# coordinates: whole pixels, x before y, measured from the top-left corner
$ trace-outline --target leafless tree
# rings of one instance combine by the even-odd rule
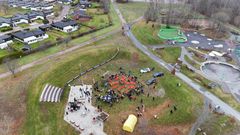
[[[213,13],[212,18],[214,18],[215,23],[216,21],[218,31],[221,32],[225,29],[224,28],[223,23],[226,23],[230,21],[230,19],[229,15],[225,12],[218,12],[214,14]]]
[[[7,3],[7,1],[2,1],[4,2],[0,2],[0,11],[1,9],[4,13],[6,15],[9,9],[9,7]]]
[[[8,57],[4,59],[3,62],[8,70],[11,72],[14,77],[17,77],[15,75],[17,67],[18,67],[18,60],[17,59],[13,59]]]
[[[107,14],[108,14],[110,9],[110,5],[109,0],[102,0],[100,1],[102,8],[103,6],[104,13]]]
[[[148,22],[150,21],[154,21],[154,22],[158,19],[159,13],[160,12],[159,9],[160,9],[159,2],[158,0],[150,0],[149,5],[144,15],[145,20]]]
[[[238,27],[240,27],[240,14],[238,17],[237,15],[234,19],[234,24]]]

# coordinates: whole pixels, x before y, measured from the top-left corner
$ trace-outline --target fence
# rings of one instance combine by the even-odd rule
[[[119,54],[119,50],[121,49],[118,48],[116,53],[109,59],[101,63],[90,68],[85,71],[82,72],[76,76],[72,79],[67,82],[64,86],[64,89],[70,84],[77,79],[82,76],[89,72],[90,72],[108,63],[114,59],[114,57],[115,59],[118,54]]]

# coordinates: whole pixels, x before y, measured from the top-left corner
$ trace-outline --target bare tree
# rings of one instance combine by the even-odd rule
[[[100,2],[103,8],[105,14],[108,14],[110,9],[110,5],[109,0],[101,0]]]
[[[6,15],[9,9],[9,7],[7,3],[7,1],[4,1],[0,3],[0,11],[1,9],[4,13]]]
[[[218,31],[221,32],[225,29],[222,28],[224,28],[222,24],[222,23],[226,23],[231,20],[230,19],[230,18],[228,14],[224,12],[218,12],[214,14],[213,13],[212,18],[214,18],[215,23],[216,21]]]
[[[17,59],[13,59],[8,57],[4,59],[3,62],[8,70],[11,72],[14,77],[17,77],[15,75],[17,67],[18,67],[18,60]]]
[[[240,27],[240,14],[238,17],[237,15],[234,19],[234,24],[238,27]]]
[[[158,0],[150,0],[149,5],[144,15],[144,17],[148,24],[149,21],[153,21],[153,22],[157,21],[159,14],[160,10],[159,12],[160,6]]]

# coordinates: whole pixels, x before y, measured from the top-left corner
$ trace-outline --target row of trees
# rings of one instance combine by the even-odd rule
[[[240,27],[240,0],[183,0],[175,5],[176,1],[177,0],[168,0],[167,2],[160,0],[150,0],[149,6],[148,7],[144,15],[145,18],[147,22],[150,21],[158,21],[161,23],[166,23],[167,25],[172,24],[181,24],[191,19],[197,20],[205,17],[209,17],[213,23],[212,28],[216,28],[220,31],[224,31],[225,26],[221,24],[229,23],[236,26],[236,27]]]
[[[200,13],[209,17],[211,17],[218,21],[219,21],[223,23],[229,23],[234,25],[238,27],[240,27],[240,1],[238,0],[188,0],[187,3],[192,5],[193,9]]]
[[[144,15],[145,18],[147,22],[150,21],[156,22],[157,21],[161,23],[166,23],[168,27],[169,24],[177,24],[182,23],[188,19],[193,17],[193,16],[189,9],[189,5],[181,3],[177,3],[180,5],[178,6],[176,6],[176,0],[168,0],[167,2],[163,0],[150,0],[149,5]]]

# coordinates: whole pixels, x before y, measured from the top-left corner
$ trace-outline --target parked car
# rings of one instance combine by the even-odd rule
[[[155,83],[156,83],[156,78],[151,78],[150,80],[146,81],[146,83],[147,85],[151,85]]]
[[[145,69],[140,69],[140,73],[146,73],[151,71],[151,69],[149,68],[143,68]]]
[[[153,76],[154,78],[159,77],[165,76],[164,75],[164,73],[162,72],[156,72],[158,73],[154,73]]]

